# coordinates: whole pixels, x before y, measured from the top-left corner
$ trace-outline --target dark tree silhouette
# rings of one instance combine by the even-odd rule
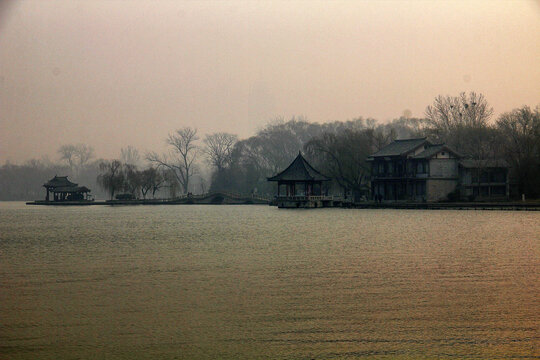
[[[204,140],[205,146],[204,150],[208,157],[209,163],[220,173],[226,166],[230,165],[232,159],[231,157],[234,146],[238,139],[237,135],[221,132],[207,135]]]
[[[114,199],[114,194],[123,187],[125,179],[124,178],[124,174],[122,170],[122,163],[118,160],[114,160],[110,161],[104,161],[99,164],[100,173],[97,179],[99,185],[105,190],[109,192],[110,199]]]
[[[493,139],[489,130],[489,121],[493,114],[493,108],[489,106],[484,96],[471,91],[469,94],[463,93],[456,97],[446,96],[441,96],[436,97],[432,105],[428,106],[425,113],[428,124],[428,134],[434,141],[438,142],[445,143],[455,149],[463,155],[468,157],[475,158],[485,157],[487,153],[491,151]]]
[[[540,106],[533,110],[527,106],[502,114],[497,121],[497,126],[501,135],[501,144],[506,159],[512,167],[512,169],[518,181],[519,192],[525,194],[529,197],[540,197]]]
[[[168,156],[166,155],[160,156],[154,152],[147,154],[147,160],[154,163],[159,167],[164,167],[170,170],[182,188],[184,194],[188,193],[190,180],[194,173],[195,168],[194,163],[198,153],[198,146],[195,144],[198,139],[197,130],[189,127],[185,127],[169,135],[166,141],[172,148]]]
[[[146,198],[148,191],[152,191],[152,197],[156,198],[155,197],[155,193],[164,185],[165,179],[162,173],[157,169],[153,167],[149,167],[140,173],[141,185],[141,192],[145,200]]]

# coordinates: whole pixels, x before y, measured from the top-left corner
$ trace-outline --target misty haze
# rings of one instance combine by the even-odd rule
[[[225,1],[6,0],[0,3],[0,359],[540,359],[540,75],[540,4],[536,1]]]

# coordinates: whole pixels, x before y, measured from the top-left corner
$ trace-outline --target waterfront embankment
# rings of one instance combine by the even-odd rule
[[[388,202],[384,203],[372,202],[367,202],[345,203],[341,206],[332,206],[342,208],[371,209],[436,210],[489,210],[540,211],[540,202],[441,202],[433,203],[423,202],[419,203],[403,202]],[[272,205],[269,201],[263,198],[235,198],[218,196],[196,197],[175,199],[123,200],[76,201],[64,201],[60,202],[48,201],[36,201],[26,202],[26,205],[59,206],[124,206],[147,205]]]
[[[120,200],[105,200],[91,201],[87,200],[71,201],[48,201],[38,200],[25,203],[28,205],[63,206],[82,206],[105,205],[113,206],[118,205],[197,205],[265,205],[270,202],[267,198],[251,195],[247,195],[225,192],[214,192],[200,195],[188,195],[172,199],[142,199]]]

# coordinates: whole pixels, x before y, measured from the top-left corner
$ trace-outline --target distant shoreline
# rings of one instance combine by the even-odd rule
[[[540,202],[492,202],[480,203],[464,202],[442,203],[386,203],[365,202],[361,203],[350,204],[347,208],[360,209],[392,209],[415,210],[487,210],[540,211]],[[266,202],[260,200],[250,201],[230,201],[218,203],[212,202],[202,202],[194,200],[179,199],[181,200],[116,200],[94,201],[70,201],[60,202],[34,201],[26,202],[26,205],[57,206],[118,206],[153,205],[272,205]]]
[[[353,208],[370,209],[409,209],[432,210],[504,210],[527,211],[540,211],[540,203],[536,202],[475,202],[463,202],[439,203],[433,202],[435,203],[364,203],[366,204],[358,203],[354,204]]]
[[[268,202],[254,201],[227,201],[218,203],[193,201],[182,199],[180,200],[124,200],[78,201],[49,202],[43,201],[34,201],[26,202],[26,205],[58,206],[128,206],[151,205],[268,205]]]

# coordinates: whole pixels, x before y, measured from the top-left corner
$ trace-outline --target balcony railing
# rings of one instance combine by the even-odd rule
[[[276,194],[275,199],[278,200],[299,201],[324,201],[335,200],[338,198],[333,196],[317,195],[299,195],[291,196],[281,195],[277,196]]]
[[[374,174],[373,173],[372,178],[420,178],[425,178],[429,177],[429,173],[423,173],[411,172],[409,173],[382,173]]]

